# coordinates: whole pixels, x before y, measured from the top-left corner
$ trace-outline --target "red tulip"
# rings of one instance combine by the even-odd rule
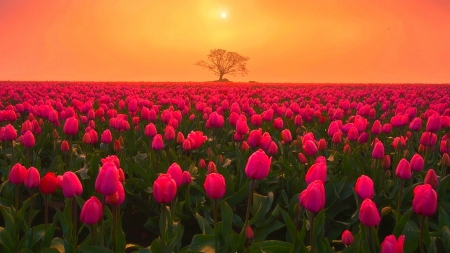
[[[247,225],[246,229],[245,234],[247,240],[252,240],[254,236],[253,230],[252,230],[251,226]]]
[[[247,139],[247,141],[248,145],[254,148],[259,146],[262,138],[262,130],[261,128],[257,130],[252,130],[249,135]]]
[[[268,149],[270,146],[270,144],[272,141],[271,135],[267,132],[264,132],[264,134],[262,136],[260,144],[261,148],[265,150],[269,150]]]
[[[318,146],[317,144],[318,150],[326,150],[327,146],[326,140],[323,138],[321,138],[318,142]]]
[[[24,147],[31,148],[35,145],[35,139],[33,133],[31,131],[27,131],[23,136],[22,143]]]
[[[125,195],[123,186],[121,182],[119,181],[115,183],[117,184],[117,190],[114,194],[106,196],[106,197],[105,201],[109,204],[113,206],[119,206],[123,203],[125,199]]]
[[[78,131],[78,122],[77,118],[73,117],[68,117],[70,118],[66,119],[63,129],[63,132],[67,135],[76,135]]]
[[[321,163],[314,163],[308,170],[305,176],[305,180],[308,185],[313,182],[317,180],[319,180],[324,184],[326,180],[327,176],[327,167],[326,163],[319,162]]]
[[[287,144],[291,143],[292,141],[292,135],[289,129],[284,129],[281,133],[281,137],[283,141]]]
[[[70,148],[68,142],[65,140],[64,139],[61,143],[61,151],[65,152],[69,151]]]
[[[160,174],[153,184],[153,195],[155,199],[158,203],[169,203],[175,198],[177,190],[177,186],[176,182],[172,179],[171,175],[167,174]]]
[[[184,136],[182,132],[178,132],[177,134],[177,138],[176,139],[177,144],[183,144],[183,143],[185,140]]]
[[[40,191],[44,194],[52,194],[56,191],[57,185],[57,179],[55,173],[51,172],[47,172],[45,176],[43,177],[42,178],[40,184]]]
[[[428,184],[423,184],[425,185],[419,185],[414,188],[414,196],[412,204],[413,211],[418,215],[431,216],[436,212],[437,206],[437,195],[432,186]]]
[[[371,227],[378,225],[380,221],[380,215],[375,204],[370,198],[365,198],[360,207],[359,218],[361,223],[366,226]]]
[[[431,132],[424,132],[421,136],[419,141],[422,145],[427,147],[431,147],[435,145],[437,141],[437,135]]]
[[[345,245],[347,246],[352,244],[354,242],[354,238],[352,234],[349,230],[345,230],[342,234],[341,239],[344,244]]]
[[[12,141],[16,139],[17,137],[17,132],[11,124],[9,124],[5,126],[4,131],[3,140],[6,141]]]
[[[94,196],[93,196],[85,202],[82,208],[80,215],[80,220],[84,223],[88,225],[93,225],[102,219],[103,214],[102,205],[100,201]]]
[[[199,161],[199,165],[197,165],[201,168],[206,168],[206,163],[204,159],[200,159]]]
[[[429,132],[436,132],[440,130],[441,126],[440,120],[440,116],[437,114],[432,114],[428,119],[426,126],[426,131]]]
[[[200,148],[205,141],[207,140],[207,136],[205,136],[204,137],[203,132],[199,131],[192,131],[188,134],[187,139],[189,139],[191,142],[191,148],[194,150]]]
[[[248,133],[249,129],[248,125],[245,117],[239,117],[236,123],[236,133],[238,133],[240,135],[244,135]]]
[[[24,183],[26,176],[27,171],[25,167],[19,163],[16,163],[11,169],[9,176],[9,182],[13,184],[18,185]]]
[[[268,157],[262,149],[259,149],[251,155],[250,156],[248,160],[245,168],[245,172],[248,178],[255,180],[260,180],[265,178],[268,174],[270,169],[272,158],[273,157]]]
[[[208,197],[212,199],[220,199],[225,194],[226,190],[226,186],[224,177],[221,174],[217,173],[211,173],[207,175],[204,185],[204,188]]]
[[[65,198],[72,198],[76,195],[81,195],[81,194],[83,190],[82,185],[79,179],[76,175],[76,174],[70,171],[63,173],[62,180],[62,188],[63,194]]]
[[[270,144],[270,145],[268,149],[268,153],[271,155],[276,155],[278,152],[278,147],[277,145],[273,140]]]
[[[40,175],[38,171],[35,167],[30,167],[26,172],[24,183],[25,187],[30,189],[32,188],[39,187],[40,183]]]
[[[156,134],[158,135],[155,135],[152,141],[152,149],[157,150],[162,150],[164,147],[164,143],[161,135],[160,134]]]
[[[382,163],[382,168],[385,169],[389,169],[389,168],[391,165],[391,159],[389,155],[385,155],[383,158]]]
[[[356,141],[358,139],[359,135],[358,129],[354,126],[350,128],[347,134],[348,139],[351,141]]]
[[[250,117],[250,121],[253,126],[257,127],[261,126],[262,122],[262,118],[260,114],[255,114]]]
[[[382,130],[382,126],[380,121],[379,120],[375,120],[372,126],[371,130],[372,134],[376,135],[380,134]]]
[[[411,177],[411,170],[409,162],[404,158],[402,158],[397,166],[396,171],[396,176],[402,179],[410,179]]]
[[[381,253],[403,253],[404,241],[405,237],[406,236],[402,235],[397,240],[394,235],[390,235],[386,237],[385,238],[381,245]]]
[[[302,153],[298,153],[298,157],[300,162],[303,164],[309,163],[308,162],[304,154]]]
[[[361,199],[372,198],[374,197],[374,188],[372,179],[370,177],[363,175],[357,179],[355,187],[355,191],[357,194]]]
[[[191,174],[187,171],[183,171],[182,176],[182,184],[190,184],[192,182],[192,178]]]
[[[279,117],[275,119],[274,118],[273,124],[274,128],[278,130],[281,130],[283,127],[283,120]]]
[[[207,172],[208,174],[213,173],[217,173],[217,168],[215,163],[211,161],[208,164],[207,168]]]
[[[379,141],[374,145],[374,148],[372,152],[372,157],[375,159],[383,159],[385,153],[384,148],[383,142]]]
[[[101,135],[101,142],[105,144],[108,144],[112,142],[112,135],[109,129],[105,129]]]
[[[433,169],[429,169],[427,172],[427,173],[424,180],[424,184],[428,184],[432,186],[435,190],[438,186],[438,179],[436,174],[434,170]]]
[[[178,189],[182,184],[182,175],[183,173],[181,167],[176,163],[174,163],[168,168],[167,173],[168,175],[169,173],[172,177],[172,178],[176,183]]]
[[[424,161],[421,155],[416,153],[411,159],[410,163],[410,167],[411,171],[418,172],[422,170],[424,166]]]
[[[409,129],[412,131],[413,131],[417,132],[421,130],[422,126],[422,120],[418,117],[417,117],[413,119],[409,125]]]
[[[334,133],[332,139],[332,143],[337,144],[341,143],[342,141],[342,135],[343,135],[341,131],[338,131]]]
[[[121,144],[119,140],[115,140],[114,143],[114,147],[113,145],[114,150],[116,153],[121,151]]]
[[[224,118],[221,114],[220,116],[216,111],[210,114],[207,121],[208,121],[211,127],[216,128],[221,128],[223,126],[224,122]]]
[[[114,163],[114,165],[118,168],[120,168],[120,161],[118,157],[114,155],[110,155],[105,158],[101,158],[101,161],[102,165],[108,162],[110,162]]]
[[[173,127],[169,125],[168,124],[165,128],[164,133],[164,139],[167,140],[174,140],[175,138],[175,131]]]
[[[311,212],[316,213],[323,209],[325,204],[325,189],[323,184],[321,180],[316,180],[308,185],[306,189],[300,193],[299,198],[299,204],[304,207],[305,207],[305,209]]]
[[[144,134],[148,137],[151,138],[155,136],[157,133],[157,131],[155,125],[153,123],[149,123],[148,126],[147,124],[144,130]]]
[[[309,156],[313,156],[317,154],[318,150],[318,149],[315,143],[311,140],[307,140],[303,142],[303,149],[305,154]]]
[[[98,175],[95,182],[95,190],[99,193],[105,196],[107,196],[113,194],[118,191],[117,190],[117,182],[119,182],[119,174],[118,170],[116,166],[113,162],[107,162],[102,165],[102,166],[99,171]]]
[[[303,123],[302,116],[298,115],[294,118],[294,124],[298,127],[300,127],[302,124]]]

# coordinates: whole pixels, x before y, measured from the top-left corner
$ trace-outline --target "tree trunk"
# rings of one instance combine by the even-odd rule
[[[223,75],[225,74],[220,74],[219,81],[222,81]]]

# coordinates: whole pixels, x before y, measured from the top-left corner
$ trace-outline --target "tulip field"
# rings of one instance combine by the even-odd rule
[[[99,83],[77,82],[0,82],[0,252],[67,252],[151,252],[155,253],[178,252],[317,252],[376,252],[389,253],[412,252],[450,252],[450,186],[448,172],[450,164],[450,86],[440,85],[314,84],[210,83]]]

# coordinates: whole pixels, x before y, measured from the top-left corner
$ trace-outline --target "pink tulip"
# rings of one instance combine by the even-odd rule
[[[436,174],[434,170],[433,169],[429,169],[427,172],[427,173],[424,180],[424,184],[428,184],[432,186],[435,190],[438,186],[438,179]]]
[[[274,120],[273,124],[275,129],[280,130],[283,128],[283,120],[279,117],[275,119]]]
[[[171,175],[167,174],[160,174],[153,184],[153,195],[157,203],[169,203],[175,198],[177,190],[177,186],[176,182],[172,179]]]
[[[40,183],[40,175],[38,171],[35,167],[30,167],[26,172],[24,183],[25,187],[30,189],[32,188],[39,187]]]
[[[125,194],[123,186],[121,182],[119,181],[116,182],[117,186],[117,191],[113,194],[106,196],[106,200],[105,198],[106,203],[107,203],[113,206],[119,206],[124,202],[125,198]]]
[[[247,141],[248,145],[254,148],[259,146],[262,138],[262,130],[261,128],[257,130],[252,130],[249,135]]]
[[[187,139],[192,140],[191,143],[191,148],[194,150],[200,148],[207,139],[207,136],[205,136],[204,137],[203,132],[199,131],[192,131],[188,134]]]
[[[164,143],[161,135],[160,134],[156,134],[158,135],[155,135],[152,141],[151,146],[152,144],[152,149],[157,150],[162,150],[164,147]]]
[[[344,245],[348,246],[352,244],[354,242],[354,238],[352,234],[349,230],[345,230],[342,234],[341,239],[344,244]]]
[[[119,182],[119,173],[116,166],[113,162],[107,162],[102,165],[102,166],[99,171],[97,178],[95,182],[95,190],[99,193],[105,196],[107,196],[113,194],[118,191],[117,190],[117,182]]]
[[[318,150],[318,148],[315,143],[311,140],[305,140],[307,141],[303,141],[303,149],[305,154],[309,156],[313,156],[317,154]]]
[[[183,171],[182,176],[182,184],[190,184],[192,182],[192,178],[191,174],[187,171]]]
[[[226,191],[226,186],[224,177],[220,174],[216,173],[211,173],[207,175],[204,185],[204,188],[208,197],[212,199],[218,199],[222,198]]]
[[[282,129],[281,136],[282,140],[287,144],[291,143],[292,141],[292,135],[289,129],[284,129],[283,131]]]
[[[236,123],[236,133],[238,133],[240,135],[245,135],[249,131],[249,127],[247,126],[247,122],[245,117],[239,117],[239,118]]]
[[[305,180],[308,185],[313,182],[317,180],[319,180],[324,184],[326,180],[327,176],[327,167],[326,163],[319,162],[321,163],[314,163],[308,170],[305,176]]]
[[[35,138],[32,132],[31,131],[27,131],[23,136],[22,143],[24,147],[31,148],[35,145]]]
[[[155,125],[153,123],[149,123],[144,129],[144,133],[147,137],[151,138],[155,136],[157,133],[157,131]]]
[[[72,198],[76,195],[81,195],[81,194],[83,190],[82,185],[79,179],[76,175],[76,174],[70,171],[63,173],[62,180],[62,188],[63,194],[65,198]]]
[[[372,180],[370,177],[363,175],[357,179],[355,187],[355,191],[357,194],[361,199],[372,198],[374,197],[374,185]]]
[[[101,135],[101,142],[105,144],[108,144],[112,142],[112,135],[109,129],[106,129]]]
[[[440,120],[440,116],[437,114],[432,114],[428,119],[426,126],[426,131],[429,132],[436,132],[440,130],[441,126]]]
[[[403,179],[410,179],[411,177],[411,170],[409,162],[404,158],[402,158],[397,166],[396,170],[395,172],[397,177]]]
[[[69,117],[71,118],[66,119],[63,129],[63,132],[67,135],[76,135],[78,131],[78,122],[77,118],[73,117]]]
[[[359,218],[361,223],[366,226],[371,227],[378,225],[380,221],[380,215],[375,204],[370,198],[365,198],[360,207]]]
[[[418,172],[422,170],[424,166],[424,161],[421,155],[416,153],[411,159],[410,163],[410,167],[411,171],[416,172]]]
[[[372,152],[372,157],[375,159],[381,159],[383,158],[385,153],[384,148],[383,142],[379,141],[374,145],[374,148]]]
[[[181,168],[177,163],[174,163],[168,168],[167,173],[168,175],[169,173],[172,177],[172,178],[176,183],[178,188],[182,185],[182,181],[183,175],[182,177],[183,172]]]
[[[19,163],[16,163],[11,169],[9,176],[9,182],[15,185],[18,185],[24,183],[26,176],[27,171],[25,167]]]
[[[425,185],[419,185],[414,188],[414,196],[412,204],[413,211],[418,215],[431,216],[436,212],[437,206],[437,195],[432,186],[428,184],[423,184]]]
[[[88,225],[93,225],[95,224],[102,219],[103,213],[102,205],[100,201],[94,196],[93,196],[85,202],[82,208],[80,215],[80,220],[84,223]]]
[[[304,207],[305,207],[305,209],[311,212],[316,213],[323,209],[325,204],[325,189],[323,184],[321,180],[316,180],[308,185],[306,189],[300,193],[299,198],[299,204]]]
[[[245,172],[248,178],[255,180],[260,180],[265,178],[268,174],[270,169],[272,158],[273,157],[268,157],[262,149],[260,149],[255,152],[249,157],[245,168]]]
[[[386,237],[385,238],[381,245],[381,253],[403,253],[404,241],[405,237],[406,236],[402,235],[397,240],[394,235],[390,235]]]

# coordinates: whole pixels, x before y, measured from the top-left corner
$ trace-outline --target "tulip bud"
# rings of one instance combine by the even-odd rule
[[[66,152],[68,152],[70,148],[68,142],[65,140],[64,139],[61,143],[61,151]]]
[[[58,139],[58,133],[55,128],[54,130],[53,128],[53,132],[52,136],[53,134],[53,139],[56,140]]]
[[[446,169],[446,167],[450,166],[450,158],[448,154],[446,153],[442,155],[441,162],[442,166],[444,166],[445,171]]]
[[[190,184],[192,182],[192,178],[190,173],[187,171],[183,171],[182,176],[182,184]]]
[[[78,121],[76,117],[70,117],[66,119],[63,129],[63,132],[67,135],[76,135],[78,131]]]
[[[344,244],[344,245],[348,246],[352,244],[354,242],[354,238],[352,234],[349,230],[345,230],[342,234],[341,239]]]
[[[31,148],[35,145],[35,138],[32,132],[31,131],[27,131],[23,136],[22,143],[24,147]]]
[[[273,140],[270,144],[270,145],[268,149],[268,153],[271,155],[276,155],[278,152],[278,147],[274,141]]]
[[[80,215],[80,220],[84,223],[88,225],[93,225],[102,219],[103,214],[102,205],[98,199],[94,196],[93,196],[85,202],[82,208]]]
[[[348,154],[350,154],[352,151],[350,146],[348,145],[350,144],[346,144],[343,149],[343,153]]]
[[[201,168],[206,168],[206,163],[204,159],[200,159],[199,161],[199,165],[197,165]]]
[[[212,157],[213,156],[213,152],[211,148],[212,147],[208,147],[207,151],[207,155],[208,157]]]
[[[152,142],[152,149],[157,150],[162,150],[164,147],[164,143],[161,135],[160,134],[156,134],[153,139]]]
[[[119,174],[116,165],[112,162],[107,162],[102,165],[102,166],[99,171],[97,178],[95,182],[95,190],[99,193],[105,196],[107,196],[113,194],[118,191],[117,190],[117,183],[119,180]]]
[[[204,182],[204,188],[208,197],[212,199],[220,199],[225,194],[226,190],[226,186],[224,177],[221,174],[217,173],[211,173],[206,176],[205,184]]]
[[[326,163],[314,163],[308,170],[305,176],[305,180],[308,185],[313,182],[317,180],[319,180],[324,184],[326,180],[327,176],[327,167]]]
[[[391,166],[391,159],[389,155],[385,155],[383,158],[382,163],[382,168],[386,170],[390,168],[389,167]]]
[[[313,156],[317,154],[318,150],[318,149],[315,143],[311,140],[306,140],[303,144],[303,150],[305,154],[309,156]]]
[[[296,215],[300,214],[301,210],[301,208],[299,204],[300,203],[296,203],[294,206],[294,212]]]
[[[216,166],[214,162],[210,161],[208,164],[207,170],[207,174],[213,173],[217,173],[217,171]]]
[[[125,199],[125,195],[123,186],[121,182],[119,180],[117,183],[116,181],[117,187],[117,191],[113,194],[106,196],[106,199],[105,199],[107,203],[113,206],[119,206],[123,203]]]
[[[245,235],[247,240],[252,240],[254,236],[253,230],[252,230],[251,226],[247,226],[246,228]]]
[[[114,151],[117,153],[121,151],[121,144],[119,140],[115,140],[114,143]]]
[[[303,153],[298,153],[298,156],[300,163],[305,164],[309,163],[308,162],[307,159]]]
[[[392,207],[391,206],[387,206],[387,207],[382,208],[381,213],[382,216],[386,216],[387,215],[392,211]]]
[[[382,142],[380,141],[376,143],[375,142],[374,148],[372,152],[372,157],[375,159],[382,159],[384,156],[385,151],[384,150],[384,146]]]
[[[427,172],[427,173],[424,180],[424,184],[428,184],[432,186],[435,189],[437,189],[438,185],[438,179],[436,174],[434,170],[433,169],[429,169]]]
[[[241,145],[241,149],[245,152],[246,151],[250,148],[247,142],[245,141],[243,141]]]
[[[415,154],[411,159],[410,163],[411,171],[418,172],[422,170],[424,166],[424,160],[421,155],[417,154]]]

